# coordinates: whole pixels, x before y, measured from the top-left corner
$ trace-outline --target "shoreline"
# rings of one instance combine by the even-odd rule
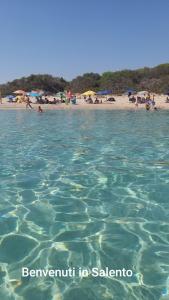
[[[80,110],[89,110],[87,111],[94,110],[126,110],[135,111],[142,110],[146,110],[144,104],[142,104],[137,107],[133,104],[128,103],[130,104],[129,105],[113,104],[78,104],[74,105],[70,104],[69,105],[61,104],[45,104],[41,105],[41,106],[44,111],[49,110],[75,110],[73,111]],[[26,108],[25,104],[19,104],[12,103],[8,104],[0,104],[0,110],[20,110],[31,111],[31,109],[27,108]],[[157,109],[160,110],[169,110],[169,105],[168,103],[164,104],[156,105]],[[31,104],[33,108],[33,110],[38,110],[38,104]],[[151,111],[155,110],[151,108],[150,111]]]

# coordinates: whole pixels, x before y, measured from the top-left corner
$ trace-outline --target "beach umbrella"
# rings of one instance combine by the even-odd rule
[[[108,95],[112,94],[112,90],[101,90],[103,91],[99,91],[98,90],[97,95]]]
[[[96,94],[94,91],[93,91],[90,90],[85,92],[81,95],[86,96],[92,96]]]
[[[150,92],[146,91],[140,91],[136,94],[141,95],[146,95]]]
[[[129,88],[129,89],[126,90],[126,92],[124,92],[124,95],[130,95],[128,94],[133,95],[137,93],[135,90]]]
[[[25,94],[25,91],[21,90],[17,90],[12,93],[16,94]]]
[[[127,93],[135,94],[135,90],[134,90],[130,88],[128,90],[127,88]]]
[[[28,96],[33,97],[40,97],[42,95],[40,93],[34,92],[31,92],[27,93]]]

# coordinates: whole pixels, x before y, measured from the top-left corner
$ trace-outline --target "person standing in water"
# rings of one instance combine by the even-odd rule
[[[44,110],[40,107],[42,106],[38,106],[38,112],[42,113],[43,111]]]
[[[150,104],[147,102],[145,107],[148,112],[150,109]]]

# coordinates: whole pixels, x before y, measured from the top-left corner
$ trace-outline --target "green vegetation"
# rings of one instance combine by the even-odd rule
[[[17,79],[12,81],[5,84],[0,85],[0,90],[3,96],[4,95],[8,95],[15,91],[16,90],[24,90],[26,91],[37,90],[37,89],[46,91],[50,93],[57,93],[58,91],[62,91],[68,86],[68,82],[62,78],[56,77],[54,77],[50,75],[45,74],[43,75],[40,74],[36,75],[31,75],[28,77],[22,77],[21,79]]]
[[[152,92],[161,93],[165,93],[169,91],[169,64],[162,64],[152,68],[145,68],[134,70],[125,70],[113,72],[106,72],[101,75],[96,73],[87,73],[77,77],[70,82],[69,82],[62,78],[56,77],[49,75],[31,75],[28,77],[24,77],[5,84],[0,85],[0,88],[2,95],[10,94],[14,91],[20,89],[27,91],[39,89],[46,91],[50,93],[57,93],[58,91],[62,91],[66,89],[70,89],[76,93],[81,93],[87,90],[92,90],[96,91],[104,89],[108,89],[113,90],[113,93],[122,93],[131,88],[137,91],[140,90],[147,90]]]

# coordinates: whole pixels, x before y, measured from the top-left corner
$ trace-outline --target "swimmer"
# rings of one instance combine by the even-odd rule
[[[150,111],[150,106],[147,102],[146,107],[147,112],[149,109]]]
[[[41,107],[42,106],[38,106],[38,112],[42,113],[43,111]]]

